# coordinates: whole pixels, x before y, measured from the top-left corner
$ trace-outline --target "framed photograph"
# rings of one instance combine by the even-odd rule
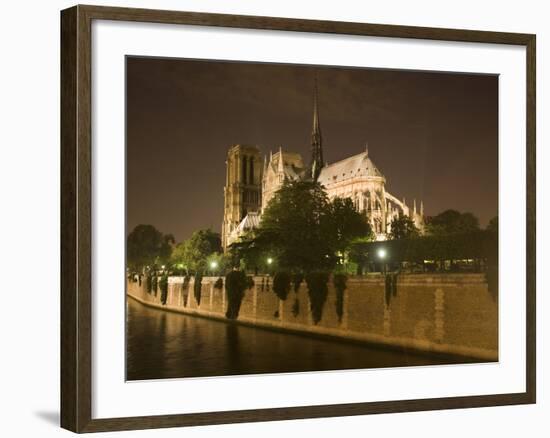
[[[494,32],[88,6],[76,6],[61,12],[61,306],[61,423],[76,433],[535,403],[535,35]]]

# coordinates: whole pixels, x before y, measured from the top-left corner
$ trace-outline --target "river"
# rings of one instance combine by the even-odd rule
[[[148,307],[128,297],[127,304],[127,379],[132,380],[272,373],[389,367],[427,365],[472,362],[463,358],[432,357],[402,350],[390,350],[368,345],[363,345],[335,340],[284,333],[165,311]]]

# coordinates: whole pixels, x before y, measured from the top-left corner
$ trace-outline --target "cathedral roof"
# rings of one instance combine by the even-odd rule
[[[257,212],[249,212],[243,219],[235,230],[234,232],[238,235],[258,227],[260,220],[260,214]]]
[[[374,164],[368,155],[367,151],[361,153],[323,167],[319,175],[318,180],[322,185],[325,185],[353,177],[383,177],[383,175]]]
[[[300,179],[303,175],[305,168],[301,155],[298,153],[289,152],[285,151],[281,151],[276,153],[272,155],[271,165],[274,172],[277,172],[279,168],[279,161],[281,152],[283,157],[283,170],[286,177],[292,180],[296,180]]]

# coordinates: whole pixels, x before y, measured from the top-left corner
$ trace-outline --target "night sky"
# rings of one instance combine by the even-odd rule
[[[127,57],[127,232],[138,224],[151,224],[164,233],[173,233],[177,241],[188,238],[194,230],[210,227],[220,232],[223,215],[223,193],[226,151],[233,144],[256,144],[264,154],[279,148],[300,153],[309,162],[314,79],[317,72],[319,97],[319,110],[325,160],[330,163],[363,151],[368,141],[370,158],[385,176],[387,191],[411,205],[414,198],[424,201],[425,215],[434,215],[448,208],[475,213],[483,227],[498,212],[498,76],[481,75],[247,63]]]

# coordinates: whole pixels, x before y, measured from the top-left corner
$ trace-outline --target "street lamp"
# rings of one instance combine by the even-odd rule
[[[386,273],[386,264],[384,261],[386,257],[387,254],[385,249],[383,248],[379,248],[377,252],[377,254],[379,258],[382,262],[383,266],[383,270],[384,276]]]
[[[218,266],[218,262],[214,260],[210,262],[210,267],[213,274],[214,274],[216,269]]]
[[[272,265],[274,260],[273,259],[272,257],[268,257],[266,260],[268,268],[267,269],[267,274],[270,275],[271,275],[271,265]]]

